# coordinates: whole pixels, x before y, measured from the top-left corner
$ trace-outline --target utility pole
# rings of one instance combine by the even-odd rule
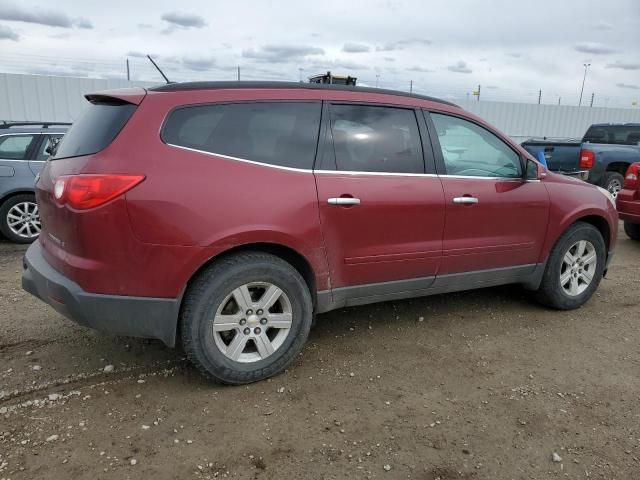
[[[538,104],[541,104],[542,91],[540,88],[539,93],[538,100]]]
[[[479,83],[477,93],[477,99],[478,103],[480,100],[481,86]]]
[[[410,80],[410,89],[409,93],[412,93],[413,82],[414,81]]]
[[[241,79],[240,66],[237,66],[237,81],[239,82]]]
[[[586,79],[587,71],[588,67],[592,64],[588,63],[584,63],[586,64],[583,64],[584,68],[584,73],[581,91],[580,95],[579,104],[578,106],[581,106],[581,104],[584,88],[585,83]]]
[[[127,57],[126,62],[126,67],[127,77],[127,81],[130,81],[130,71],[129,60]]]
[[[593,92],[591,97],[590,106],[591,107],[593,107],[595,93]]]
[[[376,74],[376,83],[375,87],[378,88],[379,83],[379,79],[380,75],[378,74]]]
[[[558,105],[561,105],[561,96],[558,96]]]

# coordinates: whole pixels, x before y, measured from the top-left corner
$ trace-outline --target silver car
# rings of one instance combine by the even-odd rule
[[[19,243],[30,243],[39,237],[41,226],[34,191],[35,176],[39,173],[54,147],[67,130],[69,124],[47,122],[43,123],[23,122],[0,122],[0,232],[11,241]]]

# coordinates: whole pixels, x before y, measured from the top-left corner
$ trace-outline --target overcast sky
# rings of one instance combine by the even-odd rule
[[[243,79],[271,79],[294,80],[331,69],[332,73],[357,75],[361,84],[407,89],[412,79],[415,90],[449,98],[461,98],[482,84],[482,97],[518,101],[537,101],[538,89],[543,90],[543,102],[577,103],[584,71],[583,63],[590,63],[585,89],[585,100],[595,91],[597,105],[627,105],[640,100],[640,0],[539,0],[535,2],[504,1],[332,0],[313,1],[287,0],[184,1],[142,0],[128,1],[0,0],[0,71],[25,73],[73,75],[95,77],[125,77],[124,59],[130,58],[133,79],[161,80],[142,55],[150,52],[172,80],[213,79],[235,79],[238,64]]]

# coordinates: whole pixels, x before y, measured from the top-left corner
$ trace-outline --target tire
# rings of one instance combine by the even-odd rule
[[[610,192],[613,196],[615,201],[619,192],[623,188],[624,180],[623,175],[617,172],[606,172],[603,181],[603,188]]]
[[[188,288],[181,312],[181,335],[183,348],[190,361],[208,378],[218,383],[239,385],[254,382],[273,376],[287,367],[302,349],[310,331],[313,315],[312,299],[308,286],[297,270],[280,258],[266,253],[254,252],[237,254],[218,260],[201,272]],[[280,288],[281,294],[270,309],[265,298]],[[241,304],[255,309],[251,315],[247,315]],[[214,332],[214,324],[224,330]],[[259,309],[261,303],[267,306],[264,311]],[[283,324],[279,327],[268,327],[277,323]],[[290,325],[288,329],[282,326],[287,324],[287,317]],[[267,340],[274,351],[269,352]],[[247,292],[251,298],[245,302]]]
[[[38,238],[40,231],[40,218],[39,220],[35,195],[31,194],[19,194],[7,199],[0,207],[0,230],[7,239],[15,243],[31,243]],[[15,223],[17,217],[21,217],[25,216],[24,222],[20,220],[18,224]],[[27,223],[23,234],[20,233],[20,228]]]
[[[567,229],[557,241],[549,256],[541,284],[536,294],[537,300],[544,305],[559,310],[569,310],[578,308],[588,301],[597,288],[602,278],[605,266],[607,252],[605,243],[599,230],[589,223],[577,222]],[[575,271],[567,267],[565,254],[569,254],[577,259],[586,259],[589,252],[589,244],[594,248],[591,252],[595,254],[595,266],[585,264],[581,267],[576,263]],[[580,245],[585,245],[584,256],[578,256]],[[585,279],[588,275],[592,275],[590,283],[586,284]],[[565,278],[568,273],[569,279],[564,285],[561,275]],[[573,290],[572,294],[568,290]]]
[[[625,221],[624,224],[624,228],[625,232],[631,239],[636,240],[640,240],[640,224],[633,223]]]

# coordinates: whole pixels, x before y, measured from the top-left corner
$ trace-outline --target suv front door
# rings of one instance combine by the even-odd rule
[[[315,173],[323,235],[329,261],[334,300],[346,297],[351,299],[348,304],[358,303],[357,299],[375,296],[385,296],[428,288],[432,283],[441,262],[444,219],[444,198],[441,184],[435,173],[431,149],[423,154],[421,136],[426,136],[426,129],[419,111],[410,108],[349,104],[325,104],[319,161]]]
[[[477,123],[453,115],[424,112],[430,130],[438,172],[442,181],[446,211],[446,219],[443,238],[443,260],[439,275],[445,275],[498,269],[486,275],[499,277],[525,275],[532,272],[538,262],[546,233],[549,211],[549,200],[546,188],[539,180],[525,180],[520,155],[497,135]]]

